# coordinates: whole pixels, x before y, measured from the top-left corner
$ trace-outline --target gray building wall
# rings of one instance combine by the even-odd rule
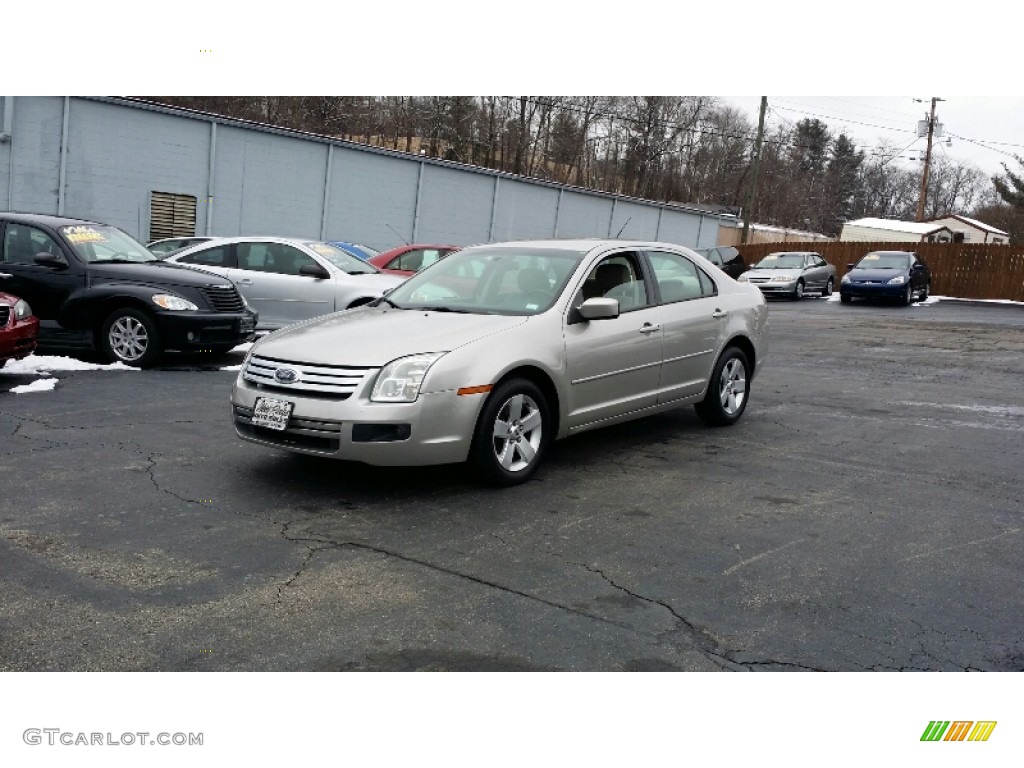
[[[234,120],[115,99],[72,97],[14,97],[11,141],[0,145],[0,199],[6,209],[75,216],[115,224],[144,241],[148,239],[150,194],[155,191],[196,196],[196,234],[267,234],[356,241],[384,250],[405,240],[463,245],[490,241],[555,237],[610,237],[659,240],[695,247],[717,245],[720,217],[699,211],[520,178],[506,174]],[[0,125],[3,120],[8,99],[0,99]]]

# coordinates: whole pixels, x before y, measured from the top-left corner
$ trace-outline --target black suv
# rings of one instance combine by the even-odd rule
[[[223,352],[253,338],[257,317],[228,279],[158,260],[140,243],[118,228],[96,222],[45,215],[0,212],[0,289],[26,299],[40,321],[39,345],[99,350],[112,361],[135,366],[152,365],[166,350]]]
[[[698,249],[697,252],[735,279],[747,269],[745,263],[737,248],[730,246],[721,246],[712,248]]]

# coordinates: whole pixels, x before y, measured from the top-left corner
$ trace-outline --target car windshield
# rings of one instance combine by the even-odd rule
[[[865,256],[857,263],[855,268],[860,269],[906,269],[909,264],[909,255],[900,253],[870,253]]]
[[[538,248],[496,248],[482,246],[453,253],[431,266],[429,270],[417,273],[388,294],[383,301],[397,308],[485,314],[516,315],[534,315],[548,310],[562,292],[571,274],[585,256],[586,251]]]
[[[339,269],[349,274],[370,274],[379,272],[374,266],[337,247],[325,242],[307,242],[303,244],[309,248]]]
[[[753,267],[756,269],[782,269],[801,268],[804,263],[804,255],[799,253],[773,253],[765,256],[763,260]]]
[[[157,257],[143,245],[121,230],[107,225],[89,224],[62,227],[61,232],[79,257],[88,263],[113,262],[149,263],[158,261]]]

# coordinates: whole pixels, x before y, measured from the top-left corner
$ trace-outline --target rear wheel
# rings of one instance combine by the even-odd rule
[[[532,381],[516,378],[502,383],[491,392],[478,418],[471,453],[471,460],[487,481],[495,485],[508,486],[525,482],[535,473],[543,457],[550,437],[547,433],[551,423],[549,406],[543,392]]]
[[[155,322],[149,314],[142,310],[126,307],[114,309],[101,326],[99,341],[100,349],[111,362],[120,362],[130,366],[141,367],[155,363],[162,353],[159,336]]]
[[[834,283],[833,279],[830,277],[827,282],[821,294],[822,297],[827,297],[831,295],[833,291]]]
[[[748,400],[750,371],[747,357],[738,347],[729,347],[723,353],[715,365],[704,400],[695,405],[695,410],[702,421],[713,426],[727,426],[737,422],[745,410]]]
[[[920,301],[924,301],[928,299],[930,295],[930,282],[926,282],[924,287],[920,295]]]

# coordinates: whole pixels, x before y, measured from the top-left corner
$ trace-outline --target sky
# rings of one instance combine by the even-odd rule
[[[791,127],[801,119],[818,119],[826,123],[834,135],[844,131],[860,149],[870,152],[883,141],[902,151],[896,161],[906,168],[916,167],[925,155],[927,140],[917,136],[917,124],[930,109],[933,95],[945,100],[936,103],[936,123],[942,126],[945,137],[934,139],[933,158],[945,156],[955,161],[975,166],[990,176],[1004,173],[1003,162],[1015,173],[1021,170],[1013,155],[1024,155],[1024,90],[1002,96],[957,95],[952,93],[896,96],[767,96],[766,131],[781,125]],[[722,101],[741,110],[756,127],[761,96],[722,96]]]

